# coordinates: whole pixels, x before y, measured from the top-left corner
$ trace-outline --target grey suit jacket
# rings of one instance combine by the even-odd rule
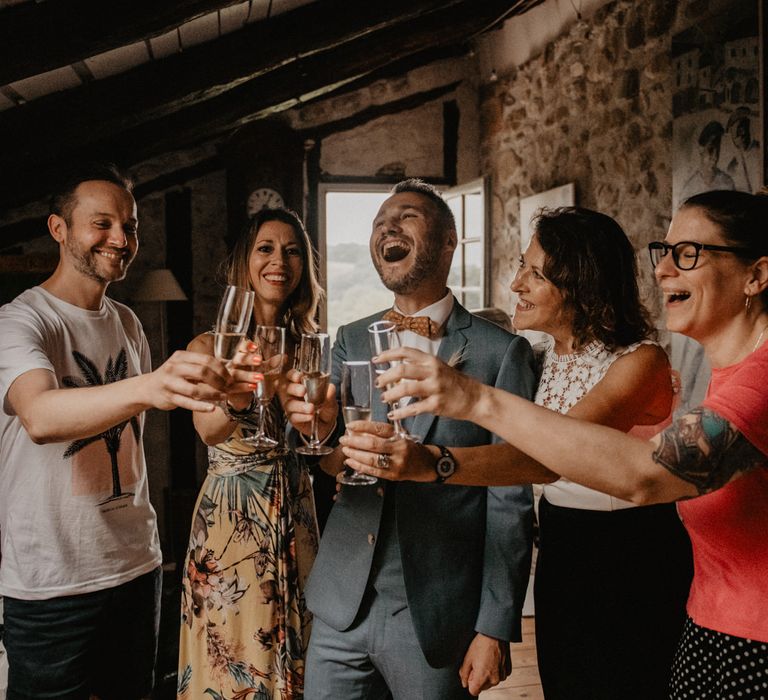
[[[520,640],[522,606],[528,581],[532,541],[532,496],[530,486],[498,488],[471,487],[401,481],[395,491],[396,521],[407,599],[419,642],[428,662],[436,668],[460,661],[476,631],[510,641]],[[305,594],[310,610],[330,626],[342,632],[353,624],[366,590],[381,519],[383,498],[380,494],[386,482],[369,486],[345,487],[332,508]],[[535,390],[533,359],[528,341],[470,313],[455,301],[438,354],[444,361],[463,349],[462,371],[484,383],[530,398]],[[471,423],[426,414],[415,417],[408,428],[425,443],[452,446],[476,446],[498,441],[491,433]],[[333,381],[338,385],[343,360],[370,360],[367,326],[382,317],[382,312],[340,328],[334,347]],[[386,421],[386,408],[377,395],[374,399],[374,420]]]

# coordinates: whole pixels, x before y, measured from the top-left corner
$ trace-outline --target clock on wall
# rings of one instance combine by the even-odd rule
[[[264,208],[276,208],[284,206],[284,201],[282,195],[274,189],[267,187],[261,187],[252,191],[247,200],[246,205],[246,210],[248,217],[252,216]]]
[[[233,133],[220,150],[226,170],[227,208],[229,238],[234,239],[248,224],[248,219],[266,207],[287,207],[302,213],[304,207],[303,184],[303,166],[304,152],[302,136],[281,119],[269,118],[250,123]]]

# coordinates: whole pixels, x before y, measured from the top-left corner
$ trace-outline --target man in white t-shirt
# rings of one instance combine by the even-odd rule
[[[138,699],[151,693],[158,630],[161,556],[154,511],[149,501],[142,435],[146,408],[212,410],[210,402],[221,400],[230,375],[222,363],[206,355],[179,351],[152,373],[147,342],[138,319],[128,308],[104,296],[109,283],[123,278],[138,249],[138,219],[130,181],[112,165],[90,165],[69,177],[51,201],[48,231],[59,244],[60,262],[50,278],[0,308],[0,394],[3,400],[0,422],[0,593],[4,598],[5,643],[9,664],[8,700],[34,698],[78,699],[91,697]]]

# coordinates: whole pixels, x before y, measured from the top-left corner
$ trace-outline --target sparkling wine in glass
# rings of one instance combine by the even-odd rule
[[[239,345],[245,337],[250,321],[255,297],[254,291],[232,285],[228,285],[225,290],[220,303],[216,321],[213,329],[214,339],[213,348],[215,357],[229,364],[236,355]],[[226,402],[213,402],[213,406],[218,406],[226,412]]]
[[[240,344],[245,337],[250,322],[255,296],[254,291],[230,285],[225,290],[220,303],[217,317],[214,327],[214,356],[229,364],[236,354]],[[226,404],[219,402],[213,404],[219,406],[226,411]]]
[[[371,324],[368,328],[371,351],[374,358],[386,350],[400,347],[399,337],[396,330],[396,325],[390,321],[378,321]],[[404,439],[418,441],[415,437],[409,434],[397,418],[393,422],[394,434],[391,439]],[[382,374],[399,363],[395,362],[372,363],[377,376]],[[395,409],[398,404],[390,404],[390,408]],[[391,385],[386,388],[391,389]]]
[[[324,333],[302,334],[297,363],[297,367],[302,376],[302,382],[306,390],[305,401],[314,405],[316,409],[325,400],[330,379],[332,357],[331,354],[330,337]],[[322,444],[317,435],[317,409],[313,415],[311,429],[311,436],[307,445],[298,447],[295,452],[305,455],[316,456],[329,454],[334,450]]]
[[[230,285],[226,287],[224,294],[221,300],[216,322],[214,328],[214,353],[217,358],[228,362],[233,359],[241,342],[244,338],[250,321],[254,299],[254,291]]]
[[[373,380],[371,363],[367,361],[349,361],[343,363],[341,377],[341,401],[345,422],[349,423],[356,420],[370,420],[371,410]],[[342,473],[338,480],[345,485],[370,485],[378,480],[374,477],[349,469]]]
[[[257,382],[256,395],[259,408],[259,420],[257,433],[243,438],[244,442],[255,446],[260,449],[268,450],[276,446],[278,441],[266,435],[264,431],[264,424],[265,410],[274,397],[279,377],[282,371],[285,360],[285,327],[270,326],[256,325],[254,340],[258,346],[262,358],[262,362],[259,368],[263,378]]]

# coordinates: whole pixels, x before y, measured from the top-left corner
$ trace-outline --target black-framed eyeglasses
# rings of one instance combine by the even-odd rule
[[[748,248],[706,244],[690,241],[683,241],[673,244],[659,241],[648,243],[650,258],[654,269],[665,256],[671,251],[674,264],[679,270],[692,270],[698,262],[700,251],[705,250],[727,252],[738,254],[748,257],[753,257],[758,254]]]

